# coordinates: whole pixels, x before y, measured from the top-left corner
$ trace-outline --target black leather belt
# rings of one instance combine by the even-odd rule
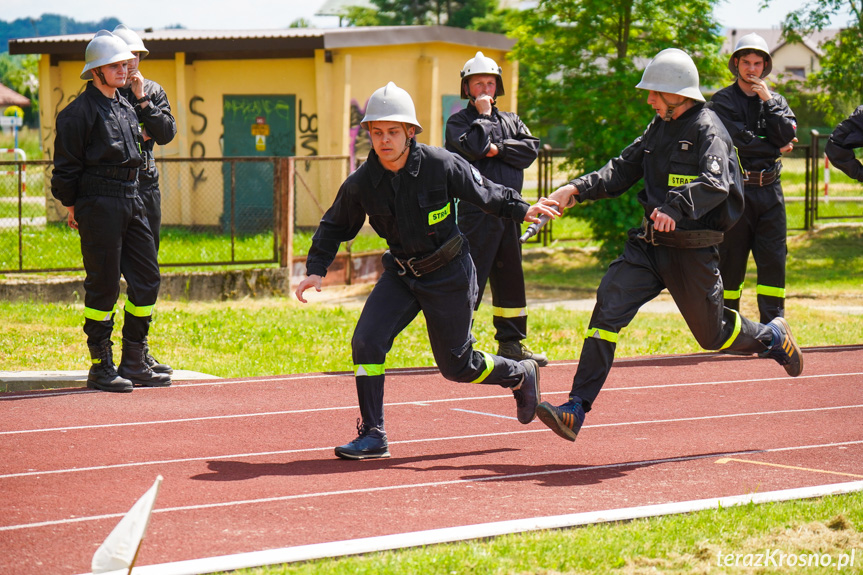
[[[419,277],[432,272],[442,267],[454,259],[460,252],[464,241],[462,235],[458,234],[443,244],[443,245],[430,255],[420,258],[401,259],[393,255],[393,258],[401,269],[398,273],[400,277],[409,273],[415,277]]]
[[[87,173],[110,179],[125,181],[132,181],[136,179],[138,174],[138,168],[125,168],[114,166],[91,166],[86,169]]]
[[[758,187],[762,187],[773,183],[778,177],[781,171],[781,163],[777,163],[773,168],[759,171],[744,171],[744,176],[743,180],[745,186]]]
[[[637,237],[652,245],[688,249],[704,248],[722,243],[724,236],[723,232],[712,230],[678,230],[671,232],[661,232],[655,231],[651,220],[645,218],[642,225],[642,229]]]

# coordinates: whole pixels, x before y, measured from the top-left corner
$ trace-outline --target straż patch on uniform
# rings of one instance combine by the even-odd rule
[[[721,167],[722,165],[721,159],[717,156],[713,155],[707,155],[707,168],[712,174],[717,175],[721,173],[722,169]]]
[[[473,166],[470,167],[474,180],[479,184],[482,185],[483,181],[482,176],[478,170]]]
[[[680,140],[682,141],[679,141],[680,149],[682,151],[688,151],[692,148],[693,144],[692,142],[684,140]]]

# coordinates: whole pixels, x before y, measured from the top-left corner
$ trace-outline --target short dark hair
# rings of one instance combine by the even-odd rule
[[[754,54],[760,56],[764,59],[765,63],[770,60],[770,55],[760,50],[752,48],[746,48],[734,53],[734,58],[739,60],[741,58],[745,56]]]

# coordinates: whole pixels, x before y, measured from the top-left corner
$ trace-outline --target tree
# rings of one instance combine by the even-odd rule
[[[860,0],[810,0],[801,8],[788,14],[782,25],[784,38],[790,42],[800,42],[802,38],[829,25],[834,16],[847,11],[850,18],[846,26],[838,34],[820,46],[824,54],[820,61],[821,69],[807,77],[806,86],[813,96],[816,108],[825,113],[827,120],[834,125],[846,116],[855,107],[863,102],[863,75],[859,72],[863,66],[863,5]],[[768,7],[771,0],[764,0],[762,7]]]
[[[378,8],[350,7],[346,10],[345,18],[349,26],[398,25],[444,25],[462,28],[471,28],[474,18],[484,18],[497,9],[498,0],[370,0]]]
[[[646,93],[635,88],[647,63],[663,48],[680,47],[692,56],[700,72],[702,86],[718,83],[726,74],[724,58],[719,55],[722,39],[719,26],[713,18],[711,0],[541,0],[536,10],[519,13],[520,24],[512,30],[517,42],[513,55],[520,63],[519,100],[522,104],[520,114],[533,131],[545,139],[555,130],[561,132],[571,167],[581,173],[598,169],[640,135],[654,113],[646,103]],[[597,202],[572,212],[592,221],[596,237],[602,242],[604,259],[608,259],[618,248],[626,230],[639,222],[641,210],[633,192],[614,202]]]

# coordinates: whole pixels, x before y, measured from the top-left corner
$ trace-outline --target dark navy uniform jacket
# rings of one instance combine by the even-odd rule
[[[863,183],[863,164],[855,157],[854,149],[863,147],[863,106],[859,106],[849,117],[838,125],[833,132],[825,148],[825,152],[832,163],[850,177]]]
[[[743,168],[748,171],[772,170],[780,157],[779,149],[791,142],[796,135],[797,125],[796,119],[786,100],[780,94],[774,94],[772,98],[765,102],[757,95],[747,96],[736,82],[714,94],[709,105],[717,114],[724,124],[737,148]]]
[[[137,195],[137,178],[124,181],[105,175],[104,168],[115,168],[121,170],[137,170],[144,162],[140,149],[140,130],[135,112],[130,104],[117,93],[113,99],[107,98],[89,81],[84,92],[59,113],[56,122],[56,132],[54,156],[54,167],[51,182],[52,194],[65,206],[72,206],[82,191],[98,196],[102,192],[112,195],[120,194],[130,197]]]
[[[491,116],[480,115],[475,106],[470,103],[466,108],[450,116],[446,125],[446,149],[459,154],[475,166],[488,179],[521,192],[523,186],[524,172],[537,158],[540,140],[533,136],[516,113],[503,112],[493,107]],[[486,157],[492,143],[498,147],[499,153],[494,157]]]
[[[158,83],[145,78],[144,85],[144,93],[150,97],[150,104],[145,109],[134,104],[135,98],[131,88],[123,88],[119,90],[122,96],[135,106],[135,110],[139,122],[145,129],[150,138],[142,143],[142,150],[145,156],[146,163],[139,172],[139,189],[144,190],[158,184],[158,172],[155,165],[153,150],[156,144],[165,145],[171,142],[177,133],[176,121],[172,114],[169,101],[162,87]]]
[[[714,112],[698,102],[675,120],[666,123],[657,114],[644,133],[622,152],[620,156],[610,161],[602,169],[569,182],[578,188],[578,201],[618,197],[643,177],[645,187],[637,195],[647,218],[656,207],[675,220],[677,228],[683,230],[706,229],[726,231],[734,224],[744,211],[742,175],[730,136]]]
[[[364,224],[367,214],[372,228],[387,241],[390,250],[394,256],[404,259],[429,255],[460,232],[456,224],[453,202],[456,198],[475,204],[488,213],[522,223],[529,207],[516,191],[489,181],[464,159],[445,150],[412,141],[406,165],[396,174],[384,169],[373,149],[369,155],[368,160],[347,178],[340,188],[333,204],[324,215],[314,236],[307,260],[307,274],[323,276],[337,253],[340,243],[353,239]]]

